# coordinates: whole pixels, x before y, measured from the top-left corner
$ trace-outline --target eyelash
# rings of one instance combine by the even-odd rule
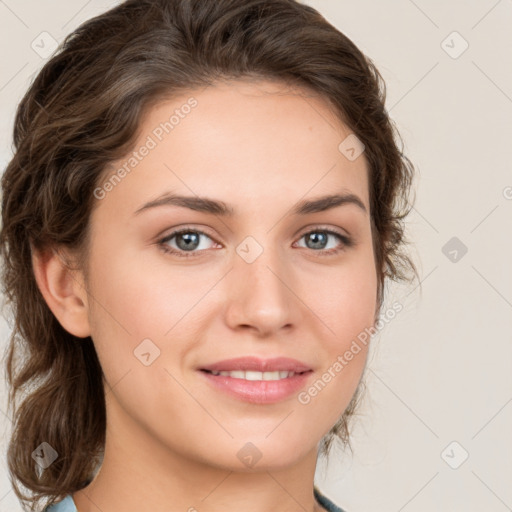
[[[191,252],[180,250],[170,249],[166,242],[183,233],[196,233],[207,237],[213,240],[207,233],[197,229],[188,228],[184,228],[179,230],[174,231],[163,238],[157,241],[157,245],[166,253],[168,253],[185,258],[197,257],[202,255],[203,250]],[[308,249],[319,254],[319,256],[332,256],[336,255],[342,251],[351,247],[354,245],[354,241],[349,237],[331,229],[326,229],[316,228],[301,235],[300,239],[313,233],[323,233],[336,236],[341,242],[343,247],[328,250],[322,249],[317,250],[313,249]]]

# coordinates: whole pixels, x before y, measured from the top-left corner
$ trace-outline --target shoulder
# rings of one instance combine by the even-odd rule
[[[339,507],[335,504],[332,501],[322,494],[316,486],[314,486],[314,494],[316,499],[319,504],[329,512],[346,512],[345,510]]]
[[[63,500],[51,506],[44,509],[43,512],[77,512],[76,507],[71,495],[67,495]]]

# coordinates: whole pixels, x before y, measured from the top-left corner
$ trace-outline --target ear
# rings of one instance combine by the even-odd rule
[[[41,250],[32,250],[32,264],[35,277],[38,287],[48,306],[64,329],[75,336],[83,338],[90,336],[90,328],[88,314],[88,305],[87,294],[82,273],[69,267],[65,251],[58,251],[52,248]]]

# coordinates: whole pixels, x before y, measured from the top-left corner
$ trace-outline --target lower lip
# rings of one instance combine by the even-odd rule
[[[204,371],[200,371],[211,385],[218,389],[246,402],[258,404],[269,404],[281,401],[289,397],[303,388],[312,371],[307,372],[283,379],[271,381],[253,381],[225,376],[215,375]]]

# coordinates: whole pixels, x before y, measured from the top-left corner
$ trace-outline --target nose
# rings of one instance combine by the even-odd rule
[[[294,284],[293,269],[283,261],[275,250],[265,248],[261,254],[253,261],[247,260],[235,253],[233,269],[229,272],[226,293],[227,297],[226,322],[232,330],[252,330],[260,337],[269,337],[284,329],[290,329],[295,326],[299,317],[300,302],[293,292]]]

